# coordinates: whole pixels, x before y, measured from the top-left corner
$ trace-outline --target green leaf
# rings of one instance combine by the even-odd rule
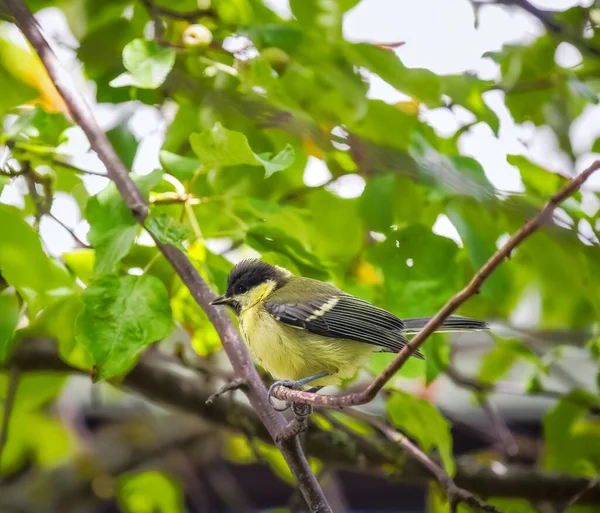
[[[580,390],[576,390],[565,396],[544,416],[543,425],[545,448],[543,461],[544,467],[550,470],[561,471],[594,478],[600,468],[600,424],[597,419],[587,419],[590,407],[597,407],[597,398],[591,394]]]
[[[376,74],[398,90],[420,100],[431,108],[442,106],[441,95],[442,91],[440,77],[427,69],[419,68],[407,68],[394,52],[368,43],[358,43],[354,44],[348,44],[344,47],[346,55],[353,64],[363,67]]]
[[[150,275],[120,277],[115,275],[105,275],[92,282],[82,295],[84,307],[77,320],[76,329],[76,340],[85,346],[94,359],[97,373],[94,377],[96,381],[122,374],[129,370],[134,363],[137,355],[144,347],[165,337],[173,329],[173,321],[167,291],[160,280]]]
[[[326,42],[333,42],[341,38],[342,34],[342,19],[343,11],[339,0],[290,0],[290,7],[294,16],[306,31],[312,31],[320,33]],[[344,5],[349,0],[344,0]]]
[[[19,320],[19,302],[16,295],[5,292],[0,294],[0,364],[4,362],[7,358],[11,342]]]
[[[327,277],[327,273],[323,269],[323,263],[296,238],[292,234],[286,233],[283,229],[267,224],[258,224],[253,226],[247,231],[246,238],[246,242],[252,247],[261,252],[268,252],[273,251],[281,253],[289,257],[296,264],[303,274],[323,279]]]
[[[35,314],[43,307],[73,292],[75,285],[74,279],[60,263],[46,255],[42,248],[39,237],[29,224],[24,221],[21,211],[11,206],[0,204],[0,224],[2,231],[0,249],[0,271],[5,280],[11,285],[15,287],[26,301],[31,313]]]
[[[495,348],[487,353],[481,362],[478,376],[480,381],[492,384],[502,377],[506,375],[507,373],[517,361],[518,357],[517,353],[508,346],[499,342]]]
[[[186,510],[182,486],[164,473],[157,471],[146,471],[146,472],[123,476],[118,479],[118,487],[117,496],[120,509],[125,513],[185,513]]]
[[[177,220],[163,213],[159,213],[151,212],[145,222],[146,229],[152,233],[161,243],[170,244],[184,251],[186,251],[182,243],[187,239],[190,234]]]
[[[24,373],[20,376],[14,403],[14,410],[21,412],[29,412],[37,410],[46,405],[57,397],[62,389],[66,381],[66,375],[62,373],[50,372],[30,372]],[[0,404],[6,399],[9,379],[7,374],[0,374]]]
[[[11,180],[9,177],[5,176],[0,176],[0,197],[5,186],[9,184]]]
[[[423,182],[433,188],[437,188],[453,194],[470,196],[480,201],[494,198],[494,189],[485,176],[484,170],[478,162],[471,158],[460,156],[449,156],[439,152],[431,146],[421,134],[415,134],[409,153],[417,163]]]
[[[388,232],[386,241],[372,245],[367,251],[367,259],[382,270],[384,278],[384,287],[385,307],[400,317],[421,317],[434,314],[458,289],[460,274],[457,259],[459,249],[455,242],[433,234],[430,228],[417,224],[413,224],[402,230]]]
[[[371,229],[375,231],[384,233],[388,231],[394,220],[395,185],[396,181],[395,174],[388,174],[377,176],[369,180],[361,197],[359,210],[361,215]]]
[[[522,343],[517,340],[509,339],[507,340],[498,340],[494,349],[487,353],[481,362],[479,373],[479,380],[485,383],[493,384],[499,379],[507,374],[519,358],[526,360],[535,366],[537,370],[547,374],[548,370],[547,367],[537,355]]]
[[[64,131],[72,125],[63,114],[46,112],[41,106],[37,105],[32,109],[24,109],[20,110],[17,118],[8,131],[8,135],[12,138],[23,139],[30,145],[38,145],[39,151],[51,151],[62,142]]]
[[[63,258],[67,266],[75,275],[78,278],[86,285],[92,280],[94,275],[95,255],[94,250],[86,248],[80,248],[67,253],[63,253]]]
[[[491,84],[482,80],[471,74],[466,73],[459,75],[449,75],[439,77],[442,85],[442,93],[449,96],[452,100],[454,104],[460,105],[469,110],[476,116],[478,120],[487,123],[497,136],[498,134],[500,121],[494,111],[487,106],[483,99],[483,93],[490,89]]]
[[[497,250],[496,241],[505,231],[505,227],[501,225],[501,221],[496,210],[483,208],[481,204],[472,198],[464,197],[453,197],[449,202],[446,212],[447,216],[456,228],[463,242],[474,270],[480,268]],[[507,303],[512,297],[510,293],[512,289],[511,275],[505,266],[500,266],[486,281],[481,288],[482,297],[493,301],[497,308]]]
[[[132,168],[137,151],[138,145],[137,141],[127,126],[127,120],[124,120],[110,130],[106,132],[108,138],[116,152],[128,170],[131,170]]]
[[[254,165],[260,165],[255,155],[250,146],[246,137],[243,133],[227,129],[217,122],[211,130],[207,130],[201,133],[194,133],[190,135],[190,143],[193,150],[206,168],[210,169],[243,164]]]
[[[183,157],[165,150],[162,150],[159,155],[160,161],[165,171],[181,181],[192,179],[197,172],[202,168],[202,163],[200,160],[187,157]]]
[[[102,191],[95,196],[89,199],[86,210],[86,216],[90,226],[88,239],[96,251],[95,266],[95,272],[98,274],[114,272],[117,264],[129,251],[134,242],[138,227],[135,219],[122,198],[114,183],[111,183]],[[162,171],[155,171],[148,175],[138,176],[132,175],[135,182],[145,196],[160,182]]]
[[[280,153],[273,157],[269,154],[256,155],[250,146],[247,137],[242,133],[227,129],[217,122],[211,130],[207,130],[201,133],[191,133],[190,142],[193,150],[199,158],[203,166],[208,169],[212,169],[230,166],[245,165],[257,166],[264,165],[266,172],[265,178],[268,178],[277,172],[288,168],[294,163],[295,155],[294,149],[288,143]]]
[[[426,385],[428,385],[436,380],[436,379],[441,373],[445,371],[449,364],[450,358],[450,345],[447,337],[439,337],[439,336],[434,339],[430,338],[423,344],[423,351],[426,357],[425,361],[426,367]]]
[[[507,155],[507,162],[519,169],[523,182],[528,192],[544,200],[544,201],[554,194],[567,182],[566,178],[560,175],[533,163],[523,156],[517,155]]]
[[[450,431],[450,425],[432,404],[400,390],[393,393],[388,402],[388,413],[394,426],[418,441],[425,453],[437,448],[445,470],[451,475],[455,474],[455,465],[452,453],[452,439]]]
[[[294,163],[295,153],[291,145],[287,144],[283,150],[273,157],[268,153],[255,155],[257,160],[264,165],[266,171],[265,178],[268,178],[277,172],[287,169]]]
[[[62,359],[72,367],[83,370],[92,371],[93,367],[93,361],[90,355],[84,347],[76,341],[75,334],[76,319],[83,307],[79,294],[74,294],[45,308],[32,324],[23,331],[25,336],[51,337],[58,342],[58,350]]]
[[[33,99],[37,96],[37,91],[33,88],[25,84],[14,77],[5,69],[0,66],[0,116],[2,116],[8,111],[15,107]]]
[[[176,57],[176,53],[174,49],[169,47],[159,45],[155,40],[149,41],[141,39],[135,39],[127,44],[123,50],[123,63],[128,72],[122,74],[109,83],[113,87],[135,86],[144,89],[156,89],[164,82],[174,65]]]

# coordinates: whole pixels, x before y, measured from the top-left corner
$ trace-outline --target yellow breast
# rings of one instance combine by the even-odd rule
[[[339,383],[341,379],[352,377],[361,365],[365,364],[375,348],[370,345],[348,340],[326,337],[288,326],[276,320],[265,310],[260,302],[241,312],[239,319],[240,331],[253,359],[276,379],[299,380],[326,371],[331,375],[314,382],[315,385],[325,386]]]

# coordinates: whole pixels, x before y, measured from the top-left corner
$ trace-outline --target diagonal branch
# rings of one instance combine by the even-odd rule
[[[195,415],[214,426],[233,432],[248,434],[272,445],[272,439],[255,411],[246,405],[218,398],[211,406],[205,404],[211,392],[196,371],[158,352],[149,352],[143,354],[135,367],[124,379],[121,385],[126,389],[163,404]],[[309,455],[318,458],[328,467],[399,480],[405,483],[425,485],[434,478],[410,458],[402,458],[396,443],[368,437],[344,427],[343,423],[334,423],[337,429],[327,429],[313,422],[306,434],[306,450]],[[528,465],[503,464],[501,472],[471,456],[460,456],[456,458],[457,470],[454,479],[456,485],[482,497],[520,497],[532,502],[543,501],[563,504],[589,486],[589,479],[551,471]],[[56,340],[40,337],[27,337],[22,340],[2,369],[17,366],[22,373],[35,371],[82,372],[67,365],[59,356]],[[600,488],[594,487],[578,498],[578,503],[600,504]],[[4,498],[4,489],[0,483],[0,497]],[[347,414],[355,416],[356,410],[348,410]]]
[[[353,416],[364,420],[373,426],[392,442],[396,443],[402,447],[410,456],[416,460],[437,480],[444,490],[450,503],[451,511],[455,511],[459,503],[463,503],[478,511],[482,511],[490,513],[500,513],[500,510],[493,506],[482,501],[473,494],[466,490],[458,487],[447,472],[439,465],[430,458],[405,436],[395,430],[384,423],[375,419],[367,418],[362,414],[357,415],[358,411],[352,411]]]
[[[319,484],[311,470],[297,437],[282,441],[279,436],[285,425],[284,417],[273,409],[268,402],[266,390],[233,324],[226,313],[217,308],[211,307],[209,303],[215,296],[185,254],[173,246],[155,241],[157,246],[173,267],[196,301],[206,312],[218,333],[237,377],[244,379],[247,384],[246,393],[252,406],[259,415],[287,462],[309,507],[312,512],[329,513],[331,509]],[[143,226],[149,211],[147,203],[97,122],[89,105],[74,84],[71,77],[61,65],[40,30],[33,16],[22,0],[6,0],[8,9],[37,53],[74,119],[86,134],[92,148],[106,167],[108,177],[113,180],[128,207],[138,222]]]
[[[383,387],[405,363],[408,359],[443,322],[450,315],[459,307],[474,295],[478,294],[481,286],[499,265],[506,259],[510,258],[513,250],[538,229],[552,219],[552,215],[556,207],[567,198],[579,190],[582,185],[594,172],[600,168],[599,159],[573,179],[562,189],[552,197],[538,215],[528,221],[483,265],[466,286],[447,302],[442,308],[424,327],[399,353],[396,357],[371,383],[363,392],[338,396],[322,395],[285,388],[280,386],[276,388],[273,395],[282,400],[323,406],[335,408],[365,404],[371,401]]]

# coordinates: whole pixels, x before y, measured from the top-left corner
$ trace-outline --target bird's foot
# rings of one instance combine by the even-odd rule
[[[278,407],[273,401],[274,396],[274,392],[277,387],[281,386],[292,389],[297,389],[302,384],[298,382],[290,380],[280,380],[273,383],[270,387],[268,391],[268,398],[269,402],[273,408],[277,411],[282,412],[288,410],[293,404],[289,402],[286,402],[284,407]]]

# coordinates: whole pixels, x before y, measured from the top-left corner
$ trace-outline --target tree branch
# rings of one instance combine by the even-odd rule
[[[497,508],[482,501],[470,492],[457,486],[452,479],[444,469],[430,458],[406,437],[384,423],[374,419],[370,419],[367,421],[391,441],[396,443],[402,447],[409,455],[420,463],[437,480],[444,490],[450,503],[451,511],[455,511],[459,503],[463,503],[474,509],[492,513],[501,513]],[[360,418],[364,418],[361,414]]]
[[[16,20],[20,28],[37,53],[75,121],[84,130],[92,148],[106,167],[108,177],[113,180],[128,207],[138,222],[143,226],[149,211],[148,206],[140,191],[130,177],[127,169],[114,150],[108,139],[98,124],[88,103],[78,91],[70,76],[61,65],[40,30],[33,16],[22,0],[5,0],[9,11]],[[268,402],[266,390],[233,324],[226,313],[221,309],[210,306],[210,302],[215,296],[185,254],[173,246],[155,241],[157,246],[173,267],[196,301],[206,312],[218,333],[237,377],[243,378],[247,384],[246,393],[251,404],[260,417],[273,439],[278,439],[286,424],[283,416],[274,410]],[[331,509],[317,480],[312,472],[297,437],[279,441],[277,445],[285,459],[311,511],[322,513],[330,513]]]
[[[530,3],[526,0],[496,0],[494,3],[502,5],[518,7],[527,12],[539,20],[549,32],[554,34],[563,40],[568,42],[592,56],[596,57],[600,57],[600,48],[590,43],[580,36],[572,32],[568,26],[562,24],[555,20],[551,12],[540,9]]]
[[[474,295],[478,294],[481,286],[499,265],[506,259],[510,258],[512,251],[528,237],[550,220],[555,209],[560,203],[578,190],[582,185],[600,166],[600,160],[595,162],[575,178],[570,181],[567,185],[552,197],[539,214],[525,223],[479,270],[465,287],[449,300],[412,340],[402,349],[396,357],[371,383],[363,392],[338,396],[322,395],[281,387],[276,388],[273,395],[281,400],[317,405],[335,408],[365,404],[371,401],[382,388],[390,380],[409,358],[442,323],[450,315],[459,307]]]
[[[268,443],[274,442],[255,411],[243,404],[232,403],[223,397],[215,400],[211,407],[205,404],[212,391],[198,377],[198,371],[185,366],[175,359],[171,360],[157,352],[143,353],[138,363],[122,382],[122,386],[147,398],[193,414],[221,428],[250,435]],[[413,484],[424,485],[433,478],[421,465],[402,456],[396,443],[350,434],[342,429],[327,430],[309,420],[309,429],[306,433],[306,450],[309,455],[318,458],[329,467],[380,476]],[[590,480],[528,466],[504,465],[500,472],[468,456],[457,457],[456,485],[482,497],[521,497],[533,502],[541,500],[564,503],[587,487]],[[38,371],[79,372],[63,362],[58,354],[56,341],[46,338],[24,338],[6,363],[7,370],[15,365],[23,372]],[[584,494],[577,503],[600,503],[600,489],[596,487]]]
[[[11,414],[14,405],[14,401],[18,386],[20,374],[19,366],[13,365],[10,370],[6,395],[3,406],[2,421],[0,425],[0,468],[1,466],[3,451],[7,441]]]

